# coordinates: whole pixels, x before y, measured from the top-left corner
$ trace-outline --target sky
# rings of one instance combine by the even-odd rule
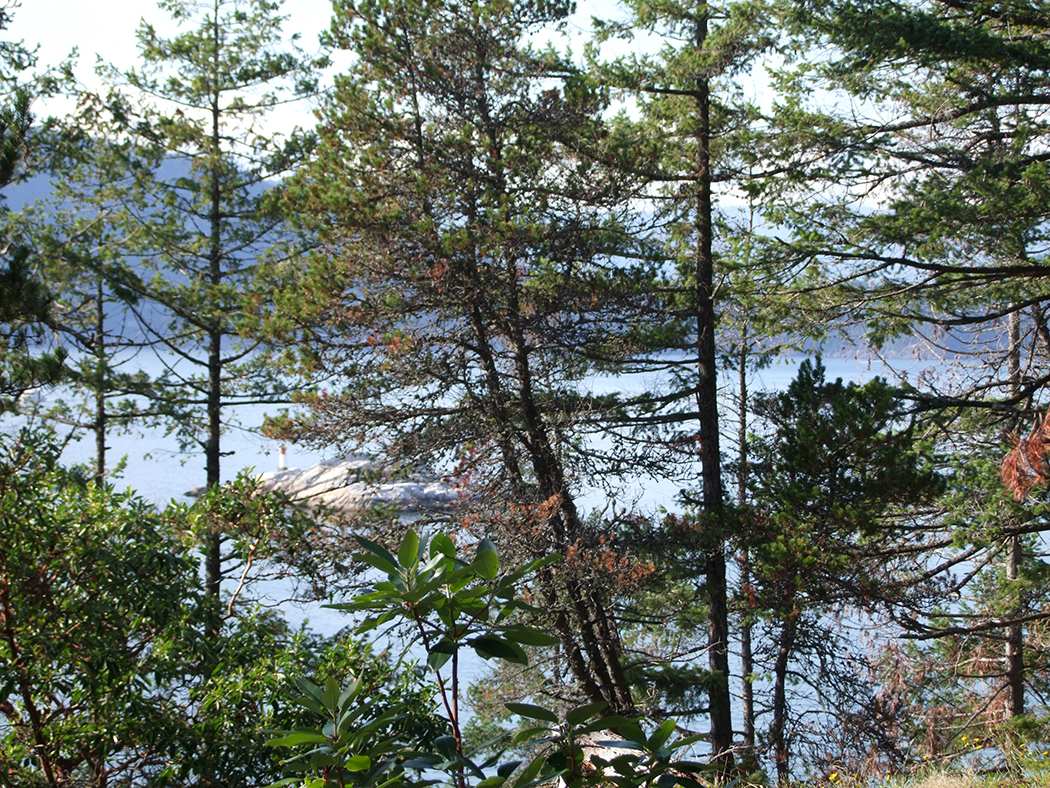
[[[7,40],[22,41],[27,48],[37,47],[39,66],[58,64],[75,49],[79,50],[78,64],[74,72],[79,80],[89,87],[99,86],[93,70],[99,57],[108,63],[124,68],[135,66],[137,62],[136,31],[143,20],[155,26],[160,33],[169,34],[176,30],[168,15],[151,0],[107,0],[100,2],[89,0],[20,0],[20,6],[14,9],[12,23],[1,35]],[[328,26],[331,15],[331,0],[286,0],[282,13],[288,17],[283,30],[288,35],[300,33],[300,46],[308,53],[318,51],[318,34]],[[61,111],[61,104],[56,102],[45,107],[33,106],[38,117]],[[307,108],[303,107],[301,125],[312,125],[312,119]]]
[[[136,44],[135,33],[141,21],[145,20],[165,32],[172,32],[169,16],[152,0],[108,0],[104,3],[87,0],[0,0],[0,6],[12,2],[17,3],[11,25],[0,35],[9,40],[21,40],[28,46],[38,46],[40,64],[57,63],[77,47],[80,53],[80,74],[88,78],[98,54],[108,62],[123,66],[133,65],[136,61]],[[328,27],[331,16],[331,0],[285,0],[281,13],[289,18],[284,27],[286,34],[299,33],[301,46],[309,52],[317,47],[318,34]],[[616,6],[615,0],[577,0],[579,28],[594,14],[609,16]]]
[[[170,35],[177,30],[167,13],[160,9],[153,0],[1,0],[0,5],[17,1],[10,26],[0,34],[3,39],[22,42],[28,48],[37,47],[38,63],[42,67],[59,63],[75,49],[79,52],[75,74],[83,85],[90,88],[100,87],[93,70],[98,59],[125,69],[137,65],[136,31],[143,20],[154,25],[161,34]],[[331,0],[285,0],[281,11],[288,19],[284,26],[285,35],[300,34],[299,46],[309,54],[318,51],[318,35],[329,26],[331,15]],[[592,15],[611,16],[617,7],[615,0],[578,0],[576,18],[569,24],[577,41],[582,39]],[[277,127],[286,131],[297,125],[308,127],[315,123],[309,106],[299,105],[279,119]],[[56,99],[34,105],[33,112],[39,117],[64,114],[71,106],[69,102]],[[582,44],[576,43],[573,49],[582,50]]]
[[[142,19],[164,31],[170,17],[151,0],[111,0],[101,3],[90,0],[20,0],[20,6],[13,11],[13,20],[5,35],[10,39],[24,41],[27,46],[39,45],[40,63],[57,63],[74,48],[80,48],[82,71],[89,75],[97,54],[116,65],[129,66],[136,62],[136,44],[135,33]],[[290,18],[285,25],[285,33],[300,33],[302,45],[309,51],[316,47],[318,32],[327,27],[331,14],[330,0],[290,0],[284,4],[283,13]]]

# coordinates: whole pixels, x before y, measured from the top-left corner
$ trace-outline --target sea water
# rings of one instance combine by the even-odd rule
[[[167,435],[162,427],[111,434],[107,440],[108,464],[111,468],[123,461],[123,468],[113,482],[118,489],[131,489],[146,500],[161,507],[172,501],[188,501],[191,490],[205,485],[205,459],[200,447],[180,448],[174,436]],[[277,415],[279,405],[253,405],[223,412],[227,421],[222,440],[222,480],[231,480],[244,470],[260,473],[277,470],[281,445],[285,445],[287,468],[305,468],[339,456],[339,449],[308,449],[266,438],[260,429],[266,415]],[[891,366],[876,360],[837,357],[824,359],[827,380],[863,382],[877,376],[899,381],[900,369],[913,378],[931,365],[918,362]],[[315,603],[300,604],[290,601],[291,589],[277,584],[269,595],[294,626],[308,621],[311,628],[323,634],[332,634],[348,624],[344,615]],[[618,500],[643,511],[678,510],[679,482],[639,477],[628,481]],[[796,374],[801,357],[784,357],[765,368],[749,373],[749,393],[784,390]],[[94,437],[86,433],[70,441],[62,456],[67,463],[91,464],[94,453]],[[593,392],[642,390],[651,380],[607,377],[594,379],[587,385]],[[603,490],[581,490],[580,505],[585,512],[607,505]],[[736,376],[728,372],[720,383],[727,402],[732,399]],[[0,427],[8,432],[22,425],[19,419],[10,419]]]

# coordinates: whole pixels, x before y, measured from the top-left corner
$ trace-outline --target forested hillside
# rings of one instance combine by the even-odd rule
[[[101,89],[77,83],[69,64],[38,63],[30,44],[0,41],[0,194],[0,321],[0,786],[117,786],[532,786],[868,783],[941,765],[1038,780],[1050,741],[1050,569],[1043,517],[1050,477],[1050,263],[1050,1],[972,0],[623,0],[588,20],[567,0],[335,0],[319,54],[302,45],[278,0],[166,0],[139,26],[137,67],[97,66]],[[375,481],[433,472],[459,493],[455,504],[410,518],[392,508],[329,512],[265,492],[249,472],[226,484],[229,420],[260,404],[273,409],[259,430],[285,443],[377,458]],[[120,472],[106,440],[158,426],[199,457],[200,499],[159,509],[113,485]],[[347,628],[332,638],[292,628],[284,616],[291,601],[329,602],[346,612]],[[892,374],[862,384],[830,378],[818,349],[883,360]],[[788,354],[807,354],[793,383],[774,392],[755,387],[756,373]],[[95,442],[92,467],[64,467],[61,444],[75,433]],[[657,485],[678,490],[674,506],[657,508],[643,491]],[[51,186],[32,203],[16,190],[28,181]],[[291,106],[301,126],[281,131]],[[0,8],[1,31],[19,8]]]

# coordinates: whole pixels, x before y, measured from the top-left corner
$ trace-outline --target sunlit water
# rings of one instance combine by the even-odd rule
[[[205,478],[203,453],[199,451],[181,451],[173,437],[165,435],[163,429],[147,429],[128,434],[113,434],[108,441],[108,456],[111,467],[123,458],[126,463],[121,474],[114,482],[118,488],[130,488],[147,500],[161,506],[172,500],[187,501],[187,492],[204,484]],[[277,469],[280,443],[260,435],[259,428],[266,413],[275,414],[278,408],[271,405],[242,408],[236,414],[236,419],[223,436],[222,474],[224,480],[233,479],[242,469],[252,469],[258,473]],[[302,604],[286,601],[292,594],[290,588],[277,583],[270,594],[271,600],[282,600],[280,609],[294,626],[309,622],[310,628],[323,634],[331,634],[349,624],[347,616],[314,603]],[[673,511],[680,508],[676,499],[680,486],[674,482],[645,478],[629,482],[620,499],[647,511],[654,511],[661,507]],[[865,381],[877,376],[894,377],[882,362],[850,358],[826,358],[827,380]],[[801,358],[785,358],[764,369],[750,373],[748,384],[751,392],[783,390],[794,377]],[[337,451],[311,451],[289,444],[286,457],[287,466],[304,468],[337,456]],[[93,437],[86,435],[66,448],[63,457],[68,463],[90,463],[94,453]],[[594,391],[641,389],[648,381],[642,379],[630,380],[597,379],[591,384]],[[582,508],[589,510],[605,505],[604,493],[597,490],[585,491],[581,497]],[[912,380],[931,365],[912,362],[896,366],[907,370]],[[735,379],[730,374],[722,383],[728,405]],[[14,430],[19,424],[10,418],[1,429]]]

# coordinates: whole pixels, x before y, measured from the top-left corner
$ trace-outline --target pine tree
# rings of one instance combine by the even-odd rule
[[[17,408],[18,400],[25,392],[38,387],[53,385],[63,378],[65,354],[60,350],[46,351],[47,324],[50,312],[51,293],[33,270],[29,249],[5,234],[0,255],[0,412]],[[3,87],[3,102],[0,106],[0,191],[26,177],[34,141],[34,117],[31,111],[32,86],[20,82],[21,73],[36,64],[35,55],[20,43],[1,41],[0,46],[0,83]],[[12,7],[6,5],[0,9],[0,30],[6,29],[11,19]]]
[[[1008,1],[978,4],[926,2],[905,6],[879,2],[796,3],[784,6],[786,24],[797,24],[814,43],[831,53],[826,61],[798,68],[795,99],[782,105],[783,138],[798,144],[799,177],[800,197],[796,212],[783,217],[796,225],[795,257],[825,271],[829,304],[852,320],[862,321],[876,346],[903,337],[954,364],[954,375],[920,380],[912,396],[918,408],[940,414],[974,413],[956,422],[968,426],[956,432],[964,455],[978,455],[989,432],[1016,428],[1021,411],[1030,410],[1045,394],[1048,355],[1046,267],[1047,169],[1046,66],[1050,61],[1045,35],[1050,23],[1050,5]],[[1023,636],[1019,617],[1009,615],[1006,682],[1010,716],[1024,713]],[[1017,585],[1022,547],[1017,527],[1007,520],[992,530],[1004,541],[999,559],[1007,564],[1007,586]],[[807,102],[816,90],[854,108],[848,115],[819,110]],[[992,549],[980,539],[968,549]]]
[[[169,372],[154,381],[154,397],[168,409],[174,430],[185,445],[197,444],[204,452],[207,487],[219,484],[224,412],[243,404],[288,401],[287,384],[265,356],[262,341],[248,336],[258,314],[266,309],[275,280],[283,276],[304,244],[290,231],[275,196],[277,181],[306,157],[310,142],[308,134],[281,135],[265,127],[279,107],[316,91],[316,71],[325,61],[308,59],[281,34],[280,4],[266,0],[217,0],[207,3],[172,1],[159,4],[185,30],[167,39],[144,22],[138,32],[142,68],[121,74],[111,68],[105,72],[116,85],[109,94],[84,101],[84,116],[103,117],[121,127],[116,141],[125,148],[123,208],[138,240],[133,252],[143,270],[138,275],[145,284],[131,308],[150,343],[164,353]],[[221,534],[207,537],[206,570],[208,592],[217,596],[222,578]]]
[[[622,123],[621,133],[636,141],[645,140],[634,158],[625,164],[645,185],[643,196],[652,204],[658,240],[675,270],[676,287],[668,289],[668,320],[686,330],[673,344],[686,355],[692,372],[678,371],[685,385],[668,398],[667,420],[685,433],[680,424],[696,424],[692,431],[677,436],[677,445],[694,446],[699,469],[699,491],[684,493],[683,499],[697,510],[709,542],[702,549],[706,593],[710,739],[714,755],[728,767],[733,746],[730,682],[726,523],[728,503],[724,486],[718,391],[719,317],[731,288],[729,270],[720,266],[718,251],[730,247],[727,218],[718,207],[719,196],[729,186],[760,180],[755,165],[759,158],[752,127],[758,120],[757,109],[742,98],[739,81],[772,44],[774,34],[763,24],[762,3],[654,3],[640,0],[626,3],[628,15],[622,22],[599,22],[599,40],[657,35],[663,44],[658,53],[632,56],[597,66],[602,77],[631,94],[642,120]]]
[[[8,217],[8,233],[28,251],[37,274],[47,280],[52,296],[47,325],[58,345],[69,353],[64,384],[58,395],[22,405],[21,410],[54,426],[92,433],[95,445],[94,474],[99,485],[114,471],[107,464],[107,440],[114,431],[128,431],[172,412],[152,397],[149,376],[138,368],[143,356],[153,357],[152,350],[130,311],[146,288],[133,262],[136,232],[123,205],[122,152],[111,148],[106,136],[85,135],[70,127],[55,134],[49,152],[50,183],[47,196]]]
[[[842,678],[852,672],[840,655],[832,669],[816,675],[790,669],[803,655],[820,662],[823,648],[845,648],[845,640],[836,637],[830,622],[849,618],[848,610],[875,612],[879,601],[896,595],[901,578],[889,571],[893,546],[907,541],[915,522],[942,490],[942,480],[930,458],[921,455],[912,427],[901,423],[900,404],[893,389],[880,378],[861,386],[827,381],[819,358],[815,364],[804,360],[795,379],[784,393],[762,395],[755,406],[761,425],[750,442],[752,465],[749,477],[749,527],[741,539],[751,552],[751,603],[772,634],[767,662],[773,680],[769,737],[780,785],[791,780],[791,760],[789,720],[792,710],[787,691],[792,674],[810,684],[822,708],[841,710],[859,698],[842,692]]]
[[[429,0],[339,3],[332,31],[334,42],[357,56],[323,112],[317,162],[290,196],[323,238],[311,271],[287,302],[282,318],[318,322],[312,345],[323,354],[324,368],[347,379],[347,389],[315,397],[313,423],[289,425],[289,434],[321,444],[377,452],[393,465],[450,467],[465,489],[461,523],[471,535],[489,534],[511,560],[529,560],[553,551],[565,557],[561,567],[541,570],[535,596],[561,642],[561,657],[584,698],[606,702],[614,714],[635,710],[612,602],[634,569],[613,536],[581,510],[578,497],[586,483],[610,483],[647,463],[625,452],[625,397],[588,392],[586,378],[596,370],[621,370],[640,347],[657,308],[652,265],[621,262],[636,255],[619,214],[625,212],[621,176],[599,163],[607,133],[600,119],[606,97],[554,51],[527,46],[527,36],[562,24],[570,9],[561,2],[436,3]],[[616,443],[612,452],[593,439],[603,434]]]

